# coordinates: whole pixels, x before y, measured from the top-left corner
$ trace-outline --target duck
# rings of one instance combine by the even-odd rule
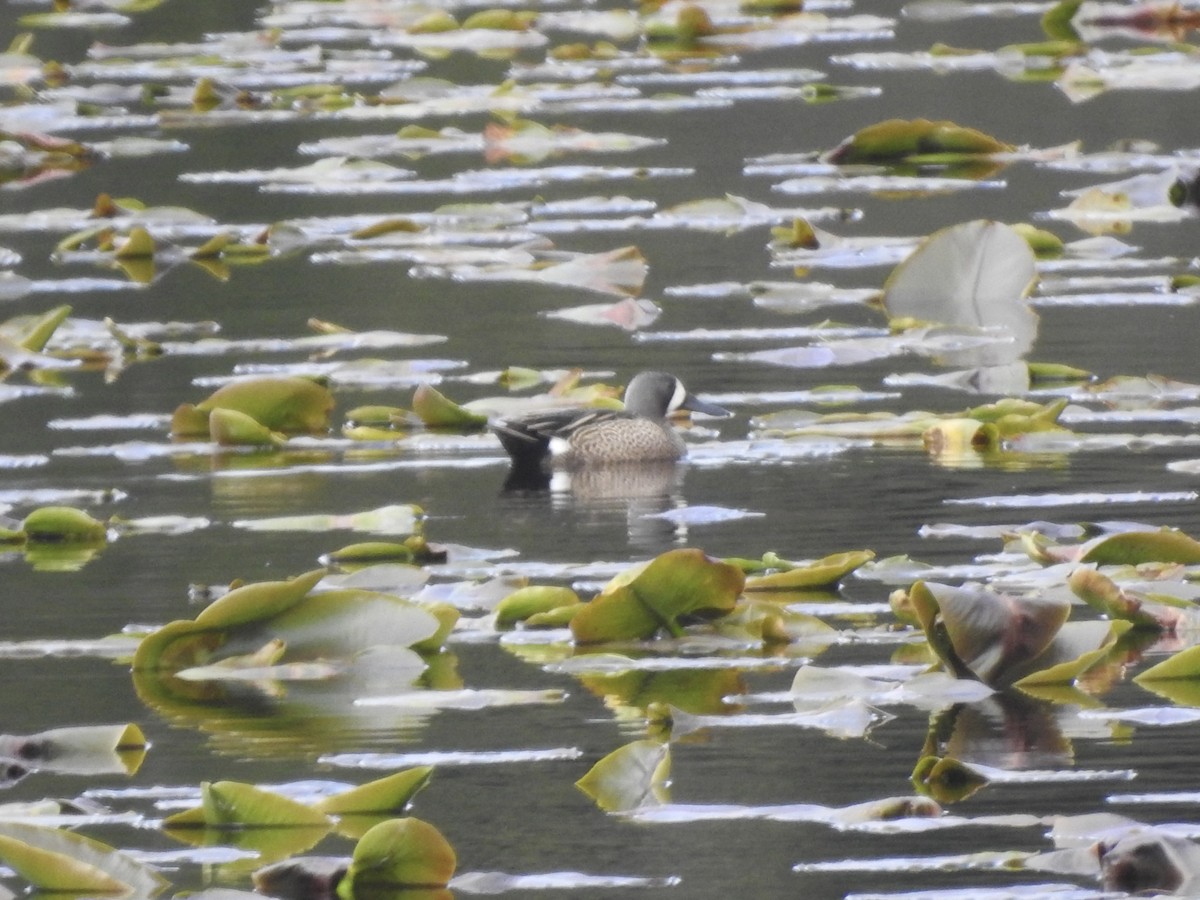
[[[642,371],[630,381],[625,392],[623,410],[575,408],[548,411],[492,422],[491,426],[515,467],[532,468],[547,465],[569,468],[608,463],[673,463],[686,455],[686,445],[669,421],[669,416],[680,409],[721,417],[733,415],[729,410],[690,394],[678,377],[661,371]]]

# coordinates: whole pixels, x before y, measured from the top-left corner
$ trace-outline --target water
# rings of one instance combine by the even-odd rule
[[[954,565],[995,547],[980,541],[919,539],[922,524],[1121,518],[1200,531],[1194,501],[1026,511],[947,505],[947,498],[1054,492],[1188,491],[1195,481],[1166,470],[1187,448],[1077,453],[1024,466],[947,468],[918,449],[866,449],[791,462],[683,466],[666,493],[635,501],[594,492],[505,493],[505,465],[493,445],[472,468],[383,451],[364,460],[414,464],[350,472],[359,454],[328,453],[334,472],[257,471],[249,478],[206,456],[139,462],[61,455],[61,448],[163,438],[161,432],[53,430],[46,423],[98,414],[164,413],[207,394],[193,379],[228,375],[235,364],[301,360],[298,354],[242,354],[217,357],[172,356],[130,365],[110,384],[99,371],[70,375],[71,396],[9,401],[0,407],[5,454],[58,454],[45,466],[6,472],[4,488],[119,489],[124,500],[87,506],[96,516],[202,515],[215,524],[188,535],[123,537],[78,572],[34,572],[19,554],[4,555],[3,640],[84,639],[194,615],[187,586],[276,579],[314,568],[319,555],[364,537],[350,533],[245,533],[229,524],[243,518],[360,511],[392,502],[425,508],[429,540],[516,552],[519,562],[635,562],[684,544],[718,555],[808,558],[860,547]],[[0,799],[66,798],[97,787],[189,786],[220,779],[272,784],[316,778],[358,782],[377,775],[330,765],[329,753],[572,748],[579,757],[546,762],[440,767],[414,813],[437,825],[457,849],[462,871],[582,872],[682,879],[675,896],[821,896],[1072,880],[1006,873],[793,872],[798,863],[1010,849],[1046,850],[1045,825],[877,836],[796,822],[718,821],[651,826],[604,814],[572,785],[594,761],[640,735],[640,719],[614,716],[594,683],[550,673],[491,642],[453,643],[453,668],[464,687],[567,690],[563,705],[438,713],[401,723],[340,718],[348,699],[335,685],[291,684],[281,699],[247,693],[224,703],[173,709],[137,695],[126,664],[94,658],[0,659],[0,676],[12,687],[3,706],[3,729],[20,735],[68,725],[138,721],[153,745],[135,778],[31,775]],[[973,217],[1032,222],[1063,203],[1057,192],[1109,179],[1018,163],[1000,173],[1005,188],[902,198],[843,192],[796,198],[771,192],[772,179],[741,174],[746,158],[829,148],[862,126],[890,117],[947,118],[1025,146],[1050,147],[1081,139],[1089,152],[1129,137],[1160,143],[1166,152],[1193,147],[1200,139],[1187,92],[1114,92],[1074,105],[1052,84],[1010,81],[991,71],[954,75],[861,71],[829,62],[832,54],[947,45],[992,48],[1041,37],[1033,16],[993,16],[936,24],[900,17],[894,40],[807,45],[745,54],[743,66],[817,68],[835,85],[883,87],[879,97],[819,105],[751,99],[722,109],[677,112],[534,114],[538,121],[667,137],[667,147],[564,161],[696,168],[691,178],[566,185],[498,193],[482,200],[563,199],[608,192],[668,205],[729,192],[770,204],[860,208],[861,220],[821,224],[840,235],[920,235]],[[700,394],[801,390],[836,382],[874,390],[892,373],[934,371],[920,358],[891,359],[829,371],[715,361],[711,354],[779,344],[640,343],[623,332],[543,318],[542,311],[596,301],[598,296],[551,286],[411,278],[401,264],[317,265],[300,255],[236,269],[225,282],[183,263],[141,291],[39,294],[7,304],[9,315],[39,312],[62,302],[86,319],[217,321],[227,339],[301,335],[312,316],[359,330],[394,329],[449,337],[410,356],[462,361],[440,387],[460,402],[497,392],[454,377],[514,365],[607,372],[615,383],[648,366],[673,371]],[[319,214],[413,214],[455,198],[415,196],[311,197],[178,181],[179,173],[302,165],[296,146],[325,136],[393,132],[399,122],[300,122],[172,129],[188,153],[105,161],[67,178],[0,193],[0,212],[88,206],[99,192],[191,208],[236,226]],[[682,804],[852,804],[911,792],[910,774],[926,740],[928,713],[903,706],[867,739],[841,739],[799,728],[710,729],[673,744],[671,801]],[[771,264],[762,227],[733,235],[654,230],[554,236],[563,250],[599,252],[634,242],[650,263],[643,295],[664,309],[654,329],[787,327],[821,320],[760,311],[747,301],[672,297],[671,285],[790,278]],[[1022,768],[1013,751],[1032,751],[1038,767],[1137,771],[1136,791],[1190,789],[1195,727],[1082,731],[1071,707],[1026,703],[1001,712],[983,707],[1000,765]],[[1155,373],[1195,381],[1192,306],[1044,309],[1032,359],[1080,366],[1102,375]],[[38,31],[33,51],[43,58],[78,63],[94,39],[120,45],[255,28],[256,9],[214,0],[198,6],[167,4],[118,32]],[[1099,782],[992,786],[952,811],[964,815],[1068,815],[1115,809],[1148,821],[1187,819],[1180,808],[1110,806],[1104,798],[1130,785]],[[20,232],[0,239],[23,256],[21,276],[47,280],[96,272],[52,262],[53,235]],[[1194,223],[1138,225],[1127,239],[1148,259],[1194,254]],[[683,529],[641,514],[704,504],[750,510],[763,516]],[[509,64],[455,53],[428,71],[461,83],[499,83]],[[909,388],[900,399],[865,408],[958,410],[977,399],[943,389]],[[215,871],[190,862],[165,874],[179,891],[216,881],[246,888],[249,866]],[[783,657],[778,668],[738,673],[731,694],[787,690],[795,665]],[[848,642],[819,657],[824,666],[882,663],[893,648]],[[108,827],[97,836],[133,850],[178,848],[156,830]],[[396,162],[432,179],[483,165],[473,154]],[[338,415],[362,403],[407,404],[409,390],[337,390]],[[879,288],[888,268],[821,270],[814,277],[844,287]],[[710,425],[726,441],[746,437],[751,417],[775,408],[742,402],[734,419]],[[1125,684],[1103,699],[1112,708],[1150,704],[1149,695]],[[891,588],[852,580],[845,597],[878,605]],[[851,324],[881,324],[875,312],[848,306],[828,314]],[[572,896],[644,895],[642,889],[573,889]],[[896,17],[900,6],[862,1],[854,11]],[[8,5],[0,13],[8,36],[29,7]],[[430,122],[478,131],[486,116]],[[349,854],[350,842],[331,837],[315,852]],[[1067,240],[1083,235],[1059,222],[1052,227]],[[113,802],[157,817],[149,804]]]

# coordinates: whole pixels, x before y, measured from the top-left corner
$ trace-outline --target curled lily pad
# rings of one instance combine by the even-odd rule
[[[1068,578],[1067,584],[1078,597],[1110,618],[1130,621],[1135,628],[1172,631],[1185,619],[1182,606],[1193,607],[1190,603],[1179,601],[1157,603],[1123,590],[1110,578],[1092,568],[1078,568]]]
[[[581,643],[648,638],[663,627],[675,635],[683,633],[679,618],[692,614],[722,614],[731,611],[744,586],[746,576],[735,566],[710,559],[699,550],[686,548],[666,552],[644,566],[619,575],[595,598],[577,612],[571,621],[571,630],[575,640]]]
[[[0,735],[0,757],[18,761],[25,767],[54,772],[78,774],[93,774],[113,772],[135,773],[144,759],[147,742],[140,728],[135,723],[106,726],[82,726],[59,728],[25,736]]]
[[[176,671],[213,665],[223,659],[242,657],[271,647],[282,648],[287,652],[271,656],[271,665],[337,659],[348,661],[373,647],[428,647],[431,639],[444,637],[452,625],[426,609],[391,595],[372,591],[348,589],[311,593],[312,589],[325,573],[320,569],[286,582],[260,582],[235,589],[209,606],[192,621],[171,622],[144,638],[133,657],[134,670]],[[405,653],[420,666],[420,659],[406,649]]]
[[[327,388],[307,378],[291,377],[263,377],[234,382],[222,387],[198,404],[183,404],[173,414],[170,433],[177,436],[207,435],[209,431],[209,416],[214,409],[220,408],[242,413],[268,429],[285,433],[313,433],[327,431],[334,398]]]
[[[610,812],[622,812],[663,803],[668,800],[667,781],[670,771],[670,758],[669,745],[652,740],[640,740],[620,747],[600,760],[576,783],[577,787],[594,800],[601,809]]]
[[[166,817],[163,823],[164,828],[239,828],[319,827],[331,824],[330,820],[321,812],[282,795],[247,784],[229,781],[201,784],[201,806]]]
[[[1062,663],[1060,647],[1054,647],[1070,613],[1070,604],[1065,600],[1045,595],[1030,597],[1005,596],[980,588],[956,588],[940,584],[916,582],[908,594],[931,648],[945,667],[956,676],[974,678],[994,687],[1003,687]],[[1097,624],[1107,630],[1107,623],[1078,623],[1085,625]]]
[[[82,511],[71,507],[51,506],[37,509],[27,515],[22,524],[22,531],[30,542],[55,542],[102,543],[106,541],[107,530],[106,525]]]
[[[247,414],[234,410],[217,407],[210,412],[208,422],[210,439],[216,444],[226,446],[280,446],[287,441],[285,436],[264,426]]]
[[[36,825],[5,823],[0,825],[0,860],[41,892],[67,892],[86,895],[139,896],[154,896],[166,886],[166,882],[152,870],[119,851],[96,840],[68,831]]]
[[[467,429],[476,429],[484,427],[487,422],[486,416],[472,412],[455,403],[428,384],[421,384],[414,393],[412,404],[413,410],[427,427]]]
[[[746,591],[783,590],[802,590],[834,586],[852,572],[874,558],[874,551],[863,550],[835,554],[808,564],[769,574],[748,578],[745,585]]]
[[[512,593],[498,604],[495,611],[496,616],[495,623],[498,630],[508,630],[536,615],[542,615],[557,610],[562,610],[568,621],[574,610],[581,602],[575,591],[567,587],[547,586],[527,586]]]
[[[452,877],[457,864],[456,852],[437,828],[419,819],[409,817],[387,820],[369,829],[356,844],[349,870],[337,887],[337,894],[344,900],[352,900],[373,890],[405,888],[444,888]]]
[[[349,814],[392,812],[403,810],[417,793],[429,783],[433,770],[432,766],[418,766],[368,783],[324,799],[315,805],[317,809],[327,814],[339,816]]]

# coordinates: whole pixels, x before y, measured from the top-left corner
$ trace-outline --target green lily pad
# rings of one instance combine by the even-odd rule
[[[50,506],[37,509],[28,514],[22,524],[22,530],[30,542],[55,542],[102,543],[106,541],[107,531],[106,525],[82,511],[70,507]]]
[[[224,446],[281,446],[287,441],[285,436],[266,427],[248,415],[239,411],[217,407],[210,412],[208,422],[210,439],[216,444]]]
[[[316,827],[329,825],[331,820],[323,813],[282,795],[240,782],[224,781],[212,783],[201,783],[201,806],[169,816],[162,822],[165,829],[196,827],[220,829],[240,828]]]
[[[738,567],[711,559],[697,549],[683,548],[664,553],[647,564],[618,576],[595,598],[576,612],[571,621],[571,631],[576,641],[582,643],[649,638],[662,627],[677,635],[682,632],[680,617],[693,614],[721,615],[732,610],[745,584],[745,576]]]
[[[182,404],[173,414],[170,432],[176,436],[192,436],[207,435],[209,431],[209,416],[214,409],[220,408],[242,413],[269,430],[285,433],[316,433],[328,430],[334,401],[328,388],[310,379],[295,377],[263,377],[234,382],[222,387],[198,404]]]
[[[1177,563],[1188,565],[1200,563],[1200,542],[1184,533],[1173,529],[1163,529],[1159,531],[1139,532],[1122,532],[1108,536],[1091,545],[1080,561],[1102,565],[1137,565],[1148,562],[1160,562]]]
[[[250,622],[268,619],[298,604],[326,574],[324,569],[317,569],[285,581],[259,582],[236,588],[210,604],[195,617],[196,624],[209,628],[230,628]]]
[[[446,397],[428,384],[422,384],[415,390],[412,403],[413,411],[427,427],[434,428],[461,429],[478,429],[487,425],[487,417],[470,411]]]
[[[874,558],[874,551],[862,550],[834,554],[812,563],[783,571],[746,579],[745,591],[817,589],[836,585],[845,577]]]
[[[154,896],[166,886],[166,881],[150,869],[121,852],[98,841],[69,831],[37,825],[0,823],[0,860],[39,891],[126,896]]]
[[[1091,568],[1078,568],[1068,578],[1067,584],[1077,596],[1109,618],[1127,621],[1134,627],[1159,631],[1173,628],[1182,622],[1183,616],[1181,608],[1195,605],[1179,601],[1169,604],[1152,602],[1122,590],[1111,578]]]
[[[418,766],[368,783],[339,794],[324,799],[315,805],[316,809],[329,815],[363,814],[400,811],[407,807],[415,795],[428,784],[433,772],[433,766]]]
[[[1187,648],[1134,676],[1135,683],[1149,685],[1162,681],[1189,680],[1200,678],[1200,645]]]
[[[337,887],[338,896],[345,900],[353,900],[372,890],[407,888],[441,888],[449,882],[457,865],[456,854],[439,830],[430,824],[419,819],[408,817],[388,820],[372,827],[356,844],[349,870]]]
[[[571,610],[582,603],[574,590],[565,587],[551,586],[529,586],[518,590],[503,599],[497,606],[495,612],[495,625],[498,630],[509,630],[537,615],[543,616],[547,613],[557,610]]]
[[[827,161],[839,164],[862,163],[888,163],[924,157],[947,157],[954,159],[970,156],[1010,152],[1016,148],[976,129],[961,126],[949,121],[911,120],[891,119],[866,127],[825,155]]]

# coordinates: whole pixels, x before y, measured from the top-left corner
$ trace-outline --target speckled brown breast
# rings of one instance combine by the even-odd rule
[[[685,443],[668,424],[639,418],[613,418],[585,426],[570,433],[568,453],[563,454],[561,461],[569,465],[591,463],[677,460],[685,454]]]

